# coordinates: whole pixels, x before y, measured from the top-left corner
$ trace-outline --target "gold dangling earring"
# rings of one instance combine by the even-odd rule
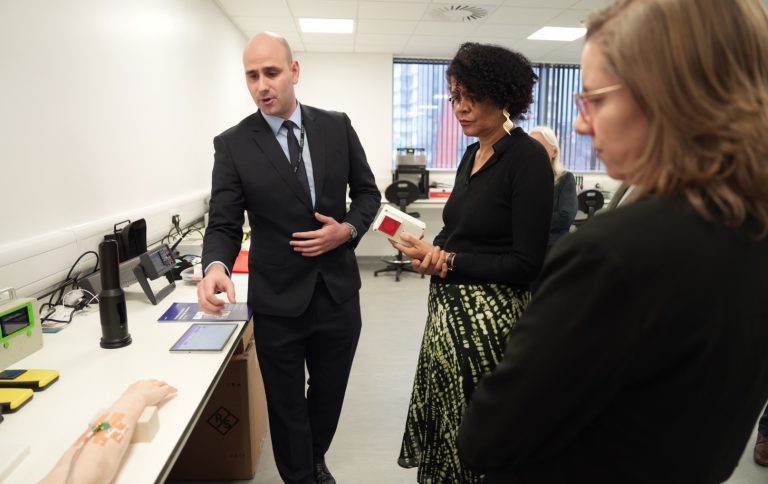
[[[511,134],[511,132],[515,127],[515,126],[514,122],[510,119],[510,115],[506,108],[503,109],[503,114],[506,119],[504,123],[503,124],[503,129],[509,134]]]

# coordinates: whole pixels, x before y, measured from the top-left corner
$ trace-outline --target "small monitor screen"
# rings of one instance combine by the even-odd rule
[[[0,317],[0,336],[6,337],[29,326],[30,321],[28,308],[26,306],[1,316]]]
[[[154,268],[157,273],[161,273],[165,267],[162,255],[159,251],[157,251],[150,254],[150,259]]]

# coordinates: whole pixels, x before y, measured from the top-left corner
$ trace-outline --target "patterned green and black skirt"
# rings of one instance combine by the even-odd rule
[[[417,481],[422,484],[481,483],[483,477],[462,466],[457,453],[456,439],[462,415],[480,378],[494,369],[500,360],[511,329],[521,315],[530,299],[530,292],[496,284],[481,284],[463,285],[432,283],[429,290],[428,317],[421,347],[398,465],[408,468],[418,467]]]

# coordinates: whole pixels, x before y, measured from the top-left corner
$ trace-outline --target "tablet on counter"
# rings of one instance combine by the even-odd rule
[[[238,324],[230,323],[220,323],[204,324],[194,323],[187,330],[170,349],[171,352],[215,352],[223,350],[236,328]]]

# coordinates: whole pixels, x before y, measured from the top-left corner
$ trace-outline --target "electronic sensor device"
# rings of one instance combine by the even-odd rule
[[[164,244],[161,246],[146,252],[140,256],[140,263],[134,269],[134,273],[144,292],[152,304],[156,305],[176,287],[172,273],[175,263],[172,253],[168,245]],[[155,293],[149,281],[157,279],[164,275],[168,281],[167,285]]]
[[[0,388],[0,410],[5,414],[14,412],[26,404],[33,396],[33,392],[31,389],[21,388]]]
[[[399,238],[401,234],[405,233],[410,235],[417,239],[422,239],[426,226],[424,222],[390,205],[383,205],[375,219],[372,226],[374,232],[385,236],[389,239],[409,247],[412,245]]]
[[[59,374],[56,370],[34,369],[21,369],[17,370],[7,370],[0,372],[0,388],[27,388],[36,391],[41,391],[46,389],[59,379]]]
[[[42,334],[42,329],[40,324],[37,300],[33,298],[17,298],[15,289],[11,288],[0,289],[0,296],[5,295],[9,297],[5,300],[0,300],[0,370],[5,369],[18,361],[42,348],[43,343]]]

